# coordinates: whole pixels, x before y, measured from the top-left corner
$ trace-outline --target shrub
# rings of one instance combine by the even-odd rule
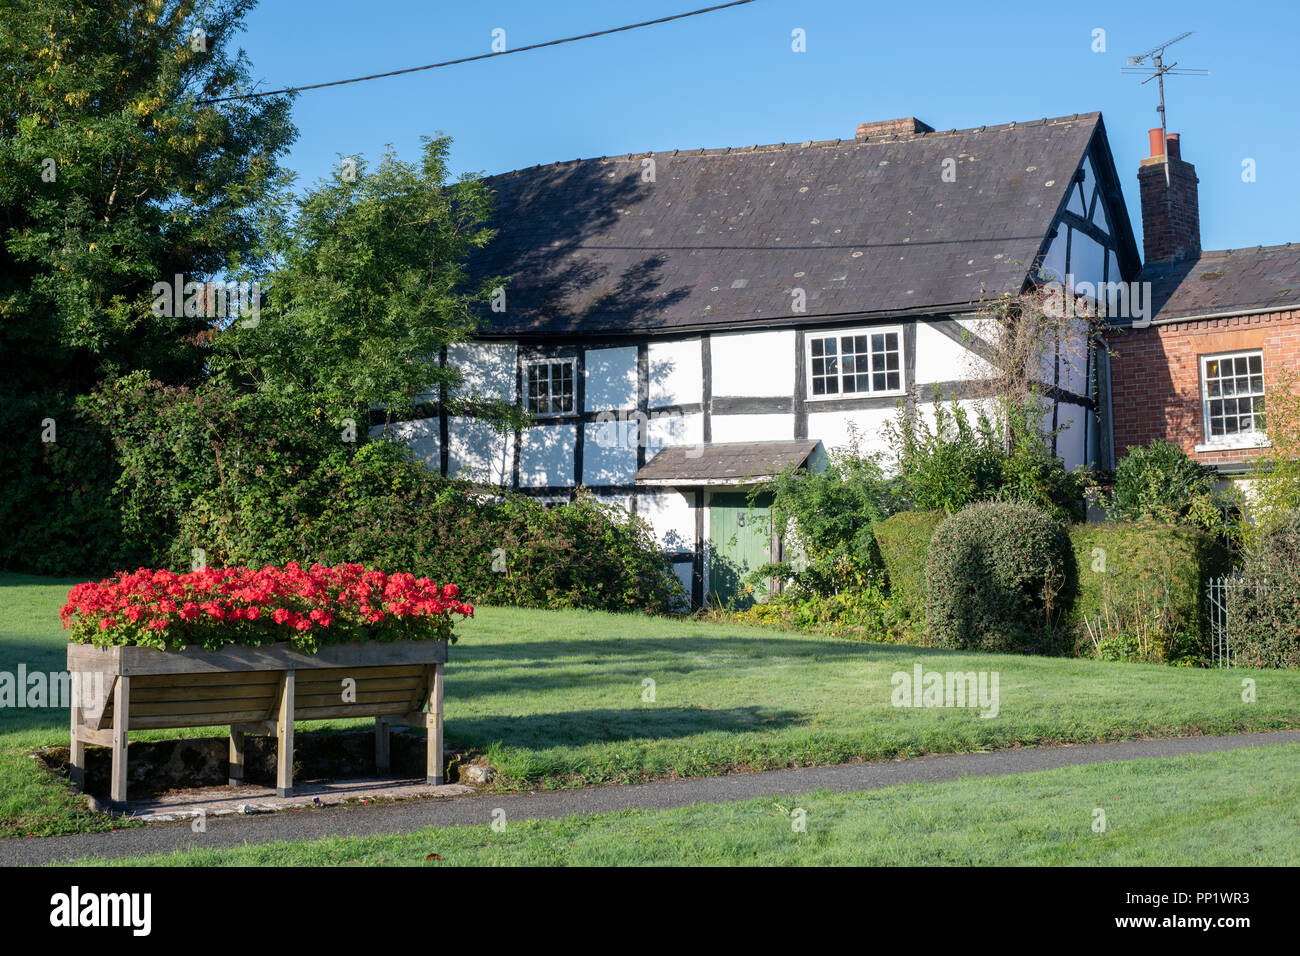
[[[931,538],[936,528],[948,516],[941,510],[900,512],[874,526],[875,537],[887,577],[890,597],[903,618],[917,620],[923,618],[926,593],[926,560]]]
[[[1093,485],[1092,477],[1084,470],[1066,471],[1062,462],[1053,451],[1049,437],[1026,427],[1018,431],[1013,440],[1011,451],[1001,462],[1001,483],[998,497],[1008,500],[1020,501],[1045,509],[1062,522],[1084,519],[1086,513],[1085,494]]]
[[[1163,440],[1157,440],[1145,447],[1130,447],[1116,466],[1113,492],[1109,510],[1115,521],[1137,521],[1150,520],[1168,523],[1184,521],[1203,500],[1214,496],[1216,479],[1213,470],[1191,459],[1179,445]]]
[[[313,654],[321,645],[356,641],[455,640],[451,615],[472,616],[474,608],[460,601],[456,584],[439,585],[406,572],[389,575],[357,565],[303,568],[292,562],[284,567],[204,569],[185,574],[145,569],[75,586],[60,614],[73,642],[109,646],[136,645],[175,650],[194,644],[212,651],[228,644],[257,645],[286,641],[297,649]]]
[[[0,402],[0,432],[12,439],[0,459],[0,557],[0,567],[42,574],[68,575],[101,572],[122,557],[124,545],[118,503],[112,491],[117,476],[110,437],[81,411],[74,399],[52,392],[9,397]],[[127,551],[135,564],[141,556]]]
[[[981,408],[973,417],[959,401],[944,402],[937,390],[933,397],[934,418],[933,425],[913,407],[901,406],[896,417],[884,427],[896,463],[902,492],[910,508],[921,510],[943,510],[951,514],[974,502],[998,498],[1022,501],[1047,509],[1062,521],[1083,517],[1083,497],[1088,481],[1084,472],[1067,472],[1052,450],[1051,433],[1045,435],[1030,423],[1041,417],[1041,411],[1014,417],[1010,428],[1005,430]]]
[[[343,560],[411,568],[416,573],[458,581],[467,596],[480,603],[528,607],[571,608],[668,613],[684,604],[683,588],[645,522],[617,506],[580,494],[574,502],[551,507],[526,496],[442,479],[419,466],[391,466],[386,476],[368,475],[368,483],[383,481],[382,493],[371,496],[360,493],[367,481],[342,494],[331,516],[302,537],[299,550],[315,561]]]
[[[804,595],[825,596],[870,585],[879,580],[881,564],[872,527],[896,508],[895,495],[875,456],[862,453],[856,429],[850,424],[850,439],[844,447],[831,450],[823,470],[799,470],[784,472],[754,494],[771,493],[773,522],[777,533],[788,541],[789,549],[797,556],[794,560],[763,565],[748,576],[751,583],[774,577],[792,580],[794,589]]]
[[[274,393],[246,393],[213,384],[198,390],[165,387],[136,374],[113,381],[90,400],[96,417],[113,434],[120,470],[117,488],[127,538],[146,564],[188,569],[197,548],[212,566],[351,563],[400,568],[438,580],[455,580],[475,601],[523,606],[668,611],[680,604],[683,589],[645,524],[622,509],[582,496],[575,503],[552,508],[526,496],[445,480],[414,459],[406,444],[378,439],[349,442],[339,423],[301,399]]]
[[[1054,624],[1059,611],[1058,601],[1067,579],[1069,544],[1063,527],[1045,510],[1019,502],[980,502],[966,508],[942,522],[932,536],[927,562],[927,617],[930,634],[938,646],[996,651],[1035,651],[1045,649],[1044,636]]]
[[[1179,663],[1203,661],[1208,624],[1205,595],[1210,578],[1227,571],[1228,553],[1210,534],[1191,526],[1145,522],[1072,525],[1068,530],[1077,574],[1074,583],[1070,621],[1080,653],[1115,660]]]
[[[944,403],[937,391],[934,395],[934,420],[932,424],[912,406],[902,406],[894,419],[886,424],[885,433],[895,459],[903,491],[911,508],[918,510],[943,510],[951,514],[972,502],[990,497],[1001,488],[1001,436],[990,418],[980,412],[973,423],[965,407],[958,402]]]
[[[1231,648],[1240,664],[1257,667],[1300,668],[1300,511],[1293,511],[1269,532],[1256,537],[1245,552],[1242,572],[1243,586],[1229,588],[1228,595]]]
[[[742,609],[710,607],[703,613],[706,619],[824,633],[834,636],[883,643],[920,643],[906,621],[901,619],[891,597],[876,584],[868,584],[860,588],[846,589],[832,595],[803,595],[786,591]]]

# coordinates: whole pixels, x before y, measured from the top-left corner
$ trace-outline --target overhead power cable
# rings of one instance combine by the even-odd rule
[[[265,97],[362,82],[524,52],[632,30],[686,18],[754,2],[754,0],[733,0],[730,2],[651,20],[599,31],[483,54],[381,73],[328,82],[291,87],[276,90],[219,97],[199,100],[198,104],[208,104]]]

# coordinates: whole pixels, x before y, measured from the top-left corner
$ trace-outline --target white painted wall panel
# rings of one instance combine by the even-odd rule
[[[915,354],[915,382],[909,382],[908,386],[970,379],[978,372],[983,373],[988,364],[974,353],[927,323],[917,322]],[[925,398],[929,395],[923,389],[921,398]]]
[[[1088,377],[1089,364],[1088,357],[1087,322],[1083,319],[1077,319],[1071,323],[1071,331],[1063,346],[1063,352],[1066,357],[1062,364],[1061,387],[1079,395],[1087,395],[1089,390]]]
[[[1103,271],[1105,267],[1106,249],[1083,232],[1076,230],[1072,233],[1070,263],[1070,273],[1075,283],[1086,282],[1094,285],[1094,294],[1096,285],[1104,280]]]
[[[587,350],[585,355],[586,371],[586,411],[631,408],[637,405],[637,347],[624,347],[619,348]]]
[[[693,492],[683,493],[671,488],[664,488],[640,493],[638,497],[638,515],[647,521],[663,549],[667,551],[692,551],[694,547],[695,529],[693,502]]]
[[[860,441],[860,450],[865,453],[874,452],[885,452],[887,448],[883,426],[896,415],[895,409],[865,409],[841,412],[810,413],[808,417],[808,438],[821,440],[827,451],[847,446],[850,438],[850,426],[856,426]]]
[[[656,414],[652,412],[647,428],[646,461],[650,460],[665,447],[674,446],[703,446],[703,417],[702,413],[682,414]]]
[[[1056,358],[1056,353],[1051,343],[1046,343],[1040,358],[1039,378],[1048,385],[1056,381],[1061,388],[1080,394],[1087,394],[1087,324],[1085,319],[1079,318],[1067,321],[1059,342],[1060,356],[1059,367]]]
[[[476,392],[483,397],[514,401],[516,397],[516,347],[514,343],[464,343],[448,346],[448,365],[460,369],[463,379],[462,392],[467,395]]]
[[[594,496],[600,503],[617,507],[630,514],[631,506],[631,495],[611,495],[595,494]]]
[[[1085,445],[1085,433],[1088,426],[1087,419],[1091,414],[1088,410],[1076,406],[1061,404],[1059,408],[1058,425],[1066,428],[1057,437],[1056,448],[1065,468],[1069,470],[1087,463],[1087,451]],[[1050,428],[1050,417],[1047,424]]]
[[[682,605],[679,610],[688,611],[692,593],[693,575],[693,564],[689,562],[678,562],[673,565],[673,569],[683,588]]]
[[[1052,242],[1040,268],[1040,273],[1045,282],[1056,281],[1064,284],[1066,273],[1066,260],[1067,228],[1063,225],[1059,227],[1057,236]]]
[[[524,487],[573,486],[573,464],[576,441],[576,425],[551,425],[526,428],[521,434],[520,457],[520,485]]]
[[[712,392],[713,396],[791,396],[794,390],[795,334],[792,330],[716,334],[711,337]]]
[[[651,408],[673,405],[697,404],[703,400],[701,342],[699,338],[681,341],[651,342],[648,348],[649,378],[649,403]]]
[[[991,343],[997,343],[999,332],[997,322],[990,318],[976,317],[967,317],[954,320],[962,329]],[[973,352],[968,352],[968,356],[961,364],[962,372],[957,378],[965,380],[988,377],[992,371],[992,366]],[[918,328],[918,342],[919,344],[921,334]],[[918,357],[922,351],[918,345]]]
[[[753,414],[751,415],[738,415],[712,416],[712,441],[720,443],[725,442],[746,442],[784,440],[794,439],[794,418],[792,414]]]
[[[488,484],[507,484],[511,483],[513,456],[513,435],[502,435],[485,422],[465,417],[450,417],[448,432],[448,477],[457,477]]]
[[[584,424],[583,485],[594,486],[630,483],[635,475],[640,424],[636,417],[625,418],[621,416],[612,421]]]

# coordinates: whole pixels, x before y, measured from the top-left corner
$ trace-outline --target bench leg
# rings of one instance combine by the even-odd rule
[[[378,775],[388,775],[391,771],[391,728],[388,718],[378,716],[375,721],[375,757],[376,771]]]
[[[443,665],[438,663],[431,666],[428,696],[428,710],[426,716],[427,740],[426,783],[433,785],[445,785],[445,767],[443,739]]]
[[[293,792],[293,769],[294,735],[293,725],[295,674],[294,670],[288,670],[282,679],[277,721],[277,797],[287,797]]]
[[[229,785],[233,787],[243,785],[245,777],[245,732],[231,727],[229,741]]]
[[[73,698],[71,709],[69,769],[70,781],[84,789],[85,773],[85,743],[79,738],[78,729],[82,719],[81,692],[78,683],[83,679],[81,674],[73,673],[71,687]]]
[[[118,676],[116,680],[112,741],[110,799],[113,804],[125,804],[127,797],[127,762],[129,714],[130,676]]]

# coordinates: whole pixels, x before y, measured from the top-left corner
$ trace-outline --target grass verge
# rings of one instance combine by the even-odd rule
[[[632,811],[551,821],[508,821],[498,833],[488,825],[425,829],[405,835],[272,843],[228,849],[194,850],[110,862],[120,865],[187,866],[409,865],[414,866],[580,865],[1014,865],[1204,866],[1293,865],[1300,863],[1300,744],[1210,754],[1087,765],[998,778],[971,778],[936,784],[913,784],[850,794],[825,793],[660,811]]]
[[[457,627],[462,640],[452,648],[446,681],[447,742],[488,756],[502,788],[552,788],[910,756],[1162,736],[1300,728],[1300,671],[1219,671],[1070,659],[995,655],[879,644],[737,625],[590,612],[482,608],[475,619]],[[89,811],[61,778],[45,773],[23,751],[68,741],[66,709],[0,707],[0,835],[40,835],[110,828],[123,824]],[[0,574],[0,671],[63,671],[67,644],[56,614],[72,582]],[[924,671],[997,673],[998,716],[982,717],[978,708],[905,708],[892,706],[893,674],[912,672],[918,663]],[[133,732],[134,741],[225,734],[225,728]],[[299,731],[365,726],[366,720],[300,724]],[[1243,702],[1242,679],[1256,681],[1256,700]]]

